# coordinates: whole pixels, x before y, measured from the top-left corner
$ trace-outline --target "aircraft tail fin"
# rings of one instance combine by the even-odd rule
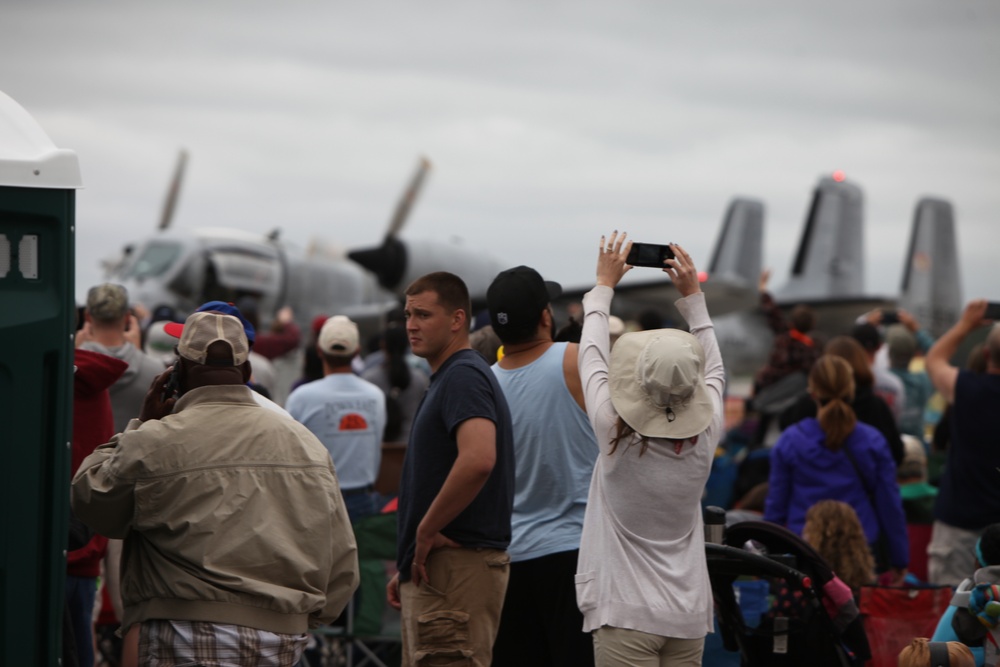
[[[942,199],[926,197],[918,201],[915,211],[908,252],[905,258],[901,289],[900,306],[908,311],[935,336],[940,336],[959,319],[964,306],[958,262],[957,238],[952,203]]]
[[[864,295],[864,228],[863,195],[860,188],[839,178],[823,177],[816,186],[788,283],[784,286],[779,295],[781,300],[848,299]]]
[[[758,200],[746,198],[735,198],[730,203],[723,221],[723,225],[716,243],[708,270],[711,281],[724,281],[756,285],[762,266],[764,219],[764,204]]]

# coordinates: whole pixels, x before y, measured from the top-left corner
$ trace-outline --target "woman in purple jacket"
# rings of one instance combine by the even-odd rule
[[[909,558],[905,517],[895,475],[895,466],[886,440],[877,430],[858,421],[850,404],[854,391],[853,373],[849,364],[840,357],[825,354],[816,363],[809,376],[809,392],[818,405],[817,417],[804,419],[785,430],[773,448],[770,459],[769,493],[766,500],[764,518],[801,534],[808,509],[818,501],[829,499],[839,500],[852,506],[860,519],[868,542],[873,547],[884,533],[892,585],[902,584]]]

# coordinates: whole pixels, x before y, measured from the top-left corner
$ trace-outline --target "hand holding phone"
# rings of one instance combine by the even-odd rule
[[[632,247],[626,259],[626,264],[634,266],[655,268],[662,269],[665,267],[664,261],[675,257],[673,250],[667,245],[654,244],[633,242]]]
[[[140,421],[161,419],[171,413],[176,402],[180,387],[179,380],[179,371],[177,366],[173,366],[157,376],[151,384],[145,396],[139,416]]]
[[[881,311],[881,324],[884,326],[889,326],[893,324],[900,322],[898,314],[896,310],[886,309]]]
[[[171,398],[176,398],[177,393],[179,390],[179,373],[176,367],[174,367],[169,376],[161,394],[160,402],[165,402]]]

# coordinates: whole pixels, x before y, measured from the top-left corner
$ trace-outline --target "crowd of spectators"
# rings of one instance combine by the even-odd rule
[[[805,538],[855,594],[865,585],[947,585],[967,588],[962,610],[995,588],[995,526],[1000,523],[1000,450],[992,446],[1000,389],[1000,330],[992,329],[972,357],[976,370],[959,369],[951,362],[964,341],[986,324],[986,301],[972,301],[952,328],[935,341],[910,313],[875,311],[862,315],[849,335],[825,336],[808,306],[796,307],[787,318],[767,290],[768,274],[760,276],[760,308],[775,335],[772,353],[755,377],[743,421],[726,424],[726,375],[693,261],[679,245],[665,267],[679,292],[684,329],[665,328],[659,314],[624,320],[611,314],[615,286],[630,268],[624,234],[601,239],[594,287],[560,327],[552,305],[560,289],[527,266],[501,272],[487,294],[487,309],[474,318],[464,282],[448,273],[428,274],[409,287],[403,310],[363,346],[359,324],[340,314],[315,319],[305,346],[290,310],[278,311],[263,330],[254,302],[208,302],[184,322],[166,307],[148,313],[119,286],[105,283],[90,289],[77,336],[73,463],[75,520],[67,588],[69,664],[94,665],[94,598],[124,625],[115,658],[133,665],[158,647],[200,656],[191,632],[208,633],[242,651],[247,638],[226,628],[250,626],[253,641],[281,649],[292,665],[302,657],[308,627],[334,620],[358,582],[350,524],[392,508],[399,513],[397,575],[388,583],[387,603],[401,610],[404,660],[463,658],[482,665],[700,664],[713,617],[700,502],[711,476],[752,457],[756,478],[736,481],[753,492],[731,501],[731,517],[774,522]],[[318,516],[309,536],[341,543],[334,563],[305,547],[293,553],[312,574],[274,567],[247,578],[255,555],[235,563],[204,527],[232,540],[227,512],[255,532],[254,521],[303,523],[303,515],[252,508],[254,493],[274,494],[274,503],[323,501],[336,518],[321,529]],[[313,470],[311,500],[287,476],[261,472],[254,491],[226,478],[220,451],[252,468],[272,456],[268,442],[285,442],[280,467],[310,469],[323,451],[332,475]],[[385,442],[408,443],[396,499],[376,491]],[[217,501],[182,500],[206,481],[205,469],[230,486]],[[206,541],[196,549],[163,532],[176,517],[204,526],[189,539]],[[927,664],[925,656],[945,649],[917,638],[900,654],[900,664]],[[286,381],[275,368],[287,355],[301,355],[302,376]],[[207,432],[238,441],[199,443],[214,453],[196,455],[182,444]],[[188,476],[187,483],[150,494],[157,474]],[[277,599],[272,613],[299,615],[294,623],[242,608]],[[948,642],[972,644],[977,665],[987,642],[941,632]],[[173,598],[179,576],[193,596],[218,607]],[[274,544],[260,538],[238,547],[270,554]],[[156,447],[180,447],[161,462],[153,457]],[[948,406],[937,424],[934,401]],[[956,665],[965,651],[948,646]],[[195,328],[208,338],[191,341]]]

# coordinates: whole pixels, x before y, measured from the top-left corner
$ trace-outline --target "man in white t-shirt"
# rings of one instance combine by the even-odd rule
[[[357,325],[344,315],[328,318],[320,331],[317,347],[324,369],[324,378],[299,386],[287,399],[286,408],[291,415],[314,433],[330,452],[351,521],[379,512],[378,499],[374,489],[381,461],[381,448],[386,421],[385,396],[380,388],[352,373],[352,361],[359,351],[359,335]]]

